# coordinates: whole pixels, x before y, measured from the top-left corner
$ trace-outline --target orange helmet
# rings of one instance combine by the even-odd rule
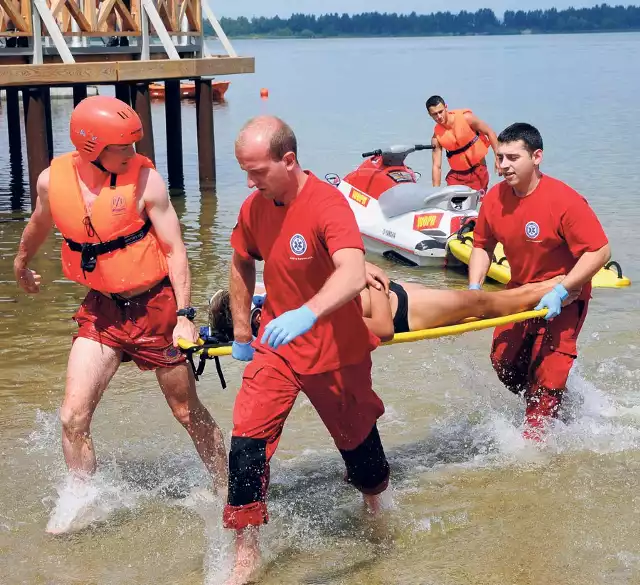
[[[130,145],[142,139],[143,133],[142,123],[136,112],[124,102],[114,97],[97,95],[83,99],[73,110],[70,121],[70,137],[73,144],[82,157],[89,161],[95,161],[107,145]]]

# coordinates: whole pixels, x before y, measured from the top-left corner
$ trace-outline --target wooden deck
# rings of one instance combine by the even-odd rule
[[[15,87],[45,85],[62,86],[80,83],[85,84],[96,84],[173,79],[180,79],[249,73],[253,73],[255,69],[254,57],[242,57],[216,56],[201,58],[182,58],[178,60],[167,59],[166,53],[161,50],[153,53],[150,60],[136,60],[133,53],[122,54],[106,53],[101,55],[89,54],[87,61],[78,59],[76,63],[70,64],[61,63],[53,57],[51,61],[40,65],[23,64],[4,64],[4,59],[0,58],[0,87]]]
[[[213,89],[211,77],[255,72],[255,62],[252,56],[238,56],[209,5],[209,0],[0,0],[0,36],[9,46],[0,48],[0,88],[5,90],[10,151],[14,160],[22,160],[19,96],[22,95],[31,202],[35,207],[37,178],[55,156],[51,108],[51,88],[71,86],[74,106],[87,97],[87,86],[110,84],[114,86],[116,97],[133,107],[142,121],[144,136],[135,145],[136,151],[155,161],[155,148],[151,110],[150,81],[164,81],[165,120],[169,187],[178,190],[183,189],[181,98],[180,79],[194,80],[199,175],[201,188],[210,190],[216,179],[213,115]],[[208,20],[224,50],[224,54],[212,54],[205,41],[203,19]]]
[[[255,72],[255,59],[250,56],[237,56],[206,0],[101,0],[98,12],[94,0],[0,0],[0,38],[21,40],[30,46],[0,48],[0,87],[50,86],[167,80],[250,73]],[[203,37],[203,17],[209,20],[226,50],[226,54],[211,55]],[[108,47],[103,40],[111,38],[127,38],[129,46]]]

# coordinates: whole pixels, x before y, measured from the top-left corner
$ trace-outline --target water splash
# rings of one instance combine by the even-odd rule
[[[114,481],[103,474],[97,474],[90,478],[69,474],[65,480],[57,487],[58,497],[45,530],[52,534],[65,534],[80,531],[96,523],[105,521],[116,511],[131,509],[135,508],[143,494],[128,489],[122,481]]]

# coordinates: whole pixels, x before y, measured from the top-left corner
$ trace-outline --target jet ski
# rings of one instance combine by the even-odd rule
[[[398,145],[363,153],[364,162],[343,178],[333,173],[326,174],[325,179],[340,190],[347,200],[354,213],[367,251],[406,266],[444,266],[447,256],[447,239],[457,232],[466,219],[477,217],[477,209],[482,193],[465,186],[433,187],[418,183],[420,175],[405,164],[406,157],[416,151],[432,149],[431,145]]]

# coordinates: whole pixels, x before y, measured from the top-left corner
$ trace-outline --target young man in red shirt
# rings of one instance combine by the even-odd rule
[[[492,364],[500,379],[512,392],[525,395],[526,407],[524,436],[539,441],[549,420],[557,415],[570,370],[577,355],[577,338],[586,316],[591,293],[591,278],[611,258],[608,240],[596,215],[582,196],[565,184],[540,172],[543,155],[542,137],[536,128],[526,123],[516,123],[505,129],[498,137],[498,163],[504,180],[492,188],[484,198],[474,233],[474,247],[469,266],[469,288],[479,289],[489,268],[496,243],[501,241],[511,267],[509,288],[564,275],[564,280],[543,296],[536,309],[549,309],[545,317],[499,327],[495,330],[491,355]],[[570,295],[577,299],[568,303]]]
[[[372,389],[370,352],[381,342],[368,329],[363,320],[359,294],[366,284],[364,249],[357,224],[348,204],[338,190],[301,169],[298,162],[296,138],[289,126],[275,117],[259,117],[248,122],[239,134],[235,147],[237,160],[247,174],[249,187],[257,189],[243,204],[231,238],[233,253],[230,281],[230,295],[234,329],[233,358],[252,361],[246,366],[233,413],[228,503],[224,511],[224,526],[236,530],[236,564],[229,583],[236,585],[248,582],[260,563],[256,528],[268,520],[266,497],[269,480],[269,461],[276,449],[286,419],[300,390],[306,393],[331,434],[345,462],[348,481],[363,493],[368,510],[377,511],[379,496],[388,486],[389,468],[375,422],[384,412],[383,403]],[[264,260],[264,283],[270,292],[263,308],[260,330],[254,341],[249,315],[255,286],[255,260]]]

